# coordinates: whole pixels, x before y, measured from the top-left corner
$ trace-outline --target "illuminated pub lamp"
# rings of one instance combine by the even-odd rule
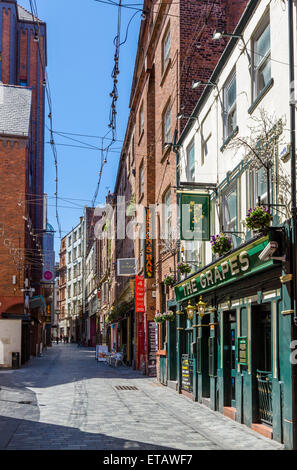
[[[191,305],[191,302],[189,301],[188,305],[185,309],[187,313],[187,316],[189,320],[192,320],[194,315],[195,309],[195,307]]]
[[[200,296],[200,298],[199,303],[198,301],[196,308],[197,306],[197,311],[200,317],[203,318],[206,313],[206,308],[207,304],[202,300],[202,296]]]

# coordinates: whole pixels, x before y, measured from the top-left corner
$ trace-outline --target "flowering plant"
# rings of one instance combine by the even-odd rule
[[[173,321],[175,317],[174,313],[173,311],[170,311],[163,313],[163,318],[164,320]]]
[[[191,268],[189,264],[182,262],[180,262],[177,266],[177,268],[180,272],[182,274],[189,273],[191,272]]]
[[[172,286],[176,283],[176,279],[174,275],[166,275],[163,282],[164,282],[164,285],[168,286]]]
[[[269,210],[262,206],[257,206],[253,209],[249,209],[248,213],[246,217],[246,226],[250,229],[257,231],[261,231],[269,226],[272,219],[272,216]]]
[[[232,248],[232,239],[228,237],[225,234],[221,233],[215,236],[211,236],[211,244],[213,253],[217,254],[221,256],[229,252]]]
[[[157,313],[156,311],[154,320],[156,323],[160,323],[164,322],[165,319],[163,318],[163,314],[162,314],[158,312]]]

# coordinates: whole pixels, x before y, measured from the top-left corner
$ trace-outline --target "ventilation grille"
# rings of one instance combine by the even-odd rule
[[[129,390],[140,390],[135,386],[131,386],[119,385],[114,387],[115,389],[120,391]]]

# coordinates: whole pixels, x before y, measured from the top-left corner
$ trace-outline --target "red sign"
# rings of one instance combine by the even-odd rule
[[[145,281],[143,276],[136,276],[135,281],[135,311],[139,313],[144,313],[145,311],[144,299],[145,289]]]
[[[98,287],[97,294],[98,299],[102,298],[101,297],[101,289],[99,288]]]

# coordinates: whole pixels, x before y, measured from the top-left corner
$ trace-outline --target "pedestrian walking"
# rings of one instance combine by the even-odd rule
[[[59,342],[59,337],[57,335],[56,340],[57,345]]]

